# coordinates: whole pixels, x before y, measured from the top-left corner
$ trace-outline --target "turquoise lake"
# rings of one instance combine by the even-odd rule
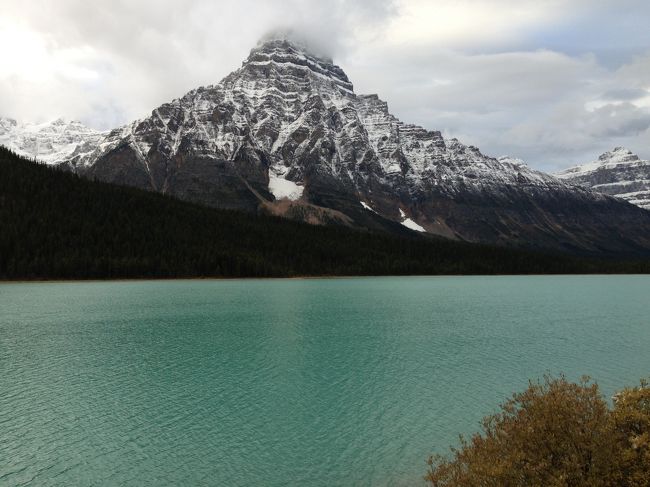
[[[586,373],[598,381],[605,395],[650,375],[650,276],[534,276],[526,277],[422,277],[292,280],[158,281],[0,284],[0,486],[82,485],[349,486],[423,485],[427,457],[457,443],[457,434],[477,431],[480,419],[531,379],[562,372],[574,380]]]

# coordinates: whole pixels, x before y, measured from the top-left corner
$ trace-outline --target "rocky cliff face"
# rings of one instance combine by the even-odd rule
[[[238,69],[216,85],[199,88],[155,109],[150,116],[108,133],[94,148],[67,160],[66,167],[92,178],[161,192],[210,206],[266,212],[315,223],[335,223],[393,231],[417,231],[470,241],[585,252],[637,252],[650,248],[650,214],[618,200],[569,185],[557,178],[530,169],[520,161],[487,157],[478,148],[443,138],[441,133],[399,121],[377,95],[356,95],[350,81],[340,67],[287,40],[279,39],[260,43]]]
[[[557,177],[571,183],[585,187],[601,193],[618,197],[623,199],[642,208],[650,209],[650,161],[642,160],[629,150],[622,147],[617,147],[613,151],[602,154],[597,161],[590,163],[573,167],[558,173]]]

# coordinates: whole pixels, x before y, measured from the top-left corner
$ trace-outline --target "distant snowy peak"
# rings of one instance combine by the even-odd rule
[[[2,135],[15,128],[18,124],[16,120],[10,118],[0,117],[0,135]]]
[[[628,149],[622,147],[618,147],[603,154],[595,161],[585,164],[569,168],[556,174],[560,178],[574,184],[589,188],[595,191],[624,199],[631,203],[646,209],[650,209],[650,161],[640,159],[637,155]]]
[[[70,121],[60,118],[50,122],[38,124],[32,123],[20,123],[13,119],[0,117],[0,145],[4,145],[21,155],[50,164],[56,164],[71,160],[93,151],[98,143],[106,134],[90,128],[77,121]]]
[[[640,158],[630,150],[624,147],[617,147],[612,151],[606,152],[599,157],[599,161],[600,161],[606,164],[609,163],[633,163],[640,160]]]
[[[618,166],[633,167],[647,165],[648,161],[642,161],[638,156],[628,149],[623,147],[616,147],[614,150],[606,152],[599,156],[598,160],[588,163],[572,167],[557,173],[557,177],[567,178],[589,174],[596,171],[613,169]]]

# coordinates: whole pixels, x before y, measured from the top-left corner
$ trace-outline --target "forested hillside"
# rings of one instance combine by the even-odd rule
[[[26,160],[0,147],[0,278],[5,279],[227,277],[269,277],[359,275],[624,272],[649,272],[648,262],[596,261],[558,255],[549,255],[435,239],[415,234],[402,237],[356,230],[341,226],[318,227],[269,216],[258,216],[232,211],[210,209],[149,192],[81,179],[75,175]]]

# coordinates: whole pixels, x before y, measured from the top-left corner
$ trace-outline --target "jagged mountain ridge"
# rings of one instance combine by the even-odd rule
[[[91,178],[153,190],[216,207],[268,212],[314,223],[335,223],[396,231],[407,227],[462,240],[586,252],[634,252],[650,248],[650,219],[631,206],[571,185],[512,160],[499,160],[483,155],[477,148],[443,138],[441,133],[401,122],[388,111],[387,104],[374,95],[356,95],[343,69],[287,40],[277,38],[258,45],[240,67],[216,85],[199,88],[154,110],[150,116],[110,132],[92,151],[67,161],[64,166]]]
[[[171,160],[188,149],[213,158],[234,161],[241,157],[248,158],[256,151],[263,151],[273,178],[281,178],[302,184],[312,164],[363,193],[369,176],[375,176],[383,181],[405,185],[413,194],[432,180],[444,191],[456,193],[460,183],[470,188],[482,188],[493,183],[521,184],[523,178],[534,184],[561,186],[556,179],[523,166],[486,157],[475,147],[462,145],[457,139],[445,140],[439,132],[403,123],[389,113],[387,104],[374,95],[355,95],[351,83],[340,68],[304,52],[288,41],[270,41],[253,50],[241,69],[226,77],[220,84],[191,91],[182,98],[153,111],[152,116],[111,133],[95,154],[80,162],[89,166],[122,143],[129,142],[144,161],[153,147]]]
[[[560,178],[567,181],[593,190],[602,193],[618,197],[638,206],[650,210],[650,161],[642,160],[630,150],[623,147],[618,147],[611,151],[602,154],[597,161],[569,168],[556,174]]]

